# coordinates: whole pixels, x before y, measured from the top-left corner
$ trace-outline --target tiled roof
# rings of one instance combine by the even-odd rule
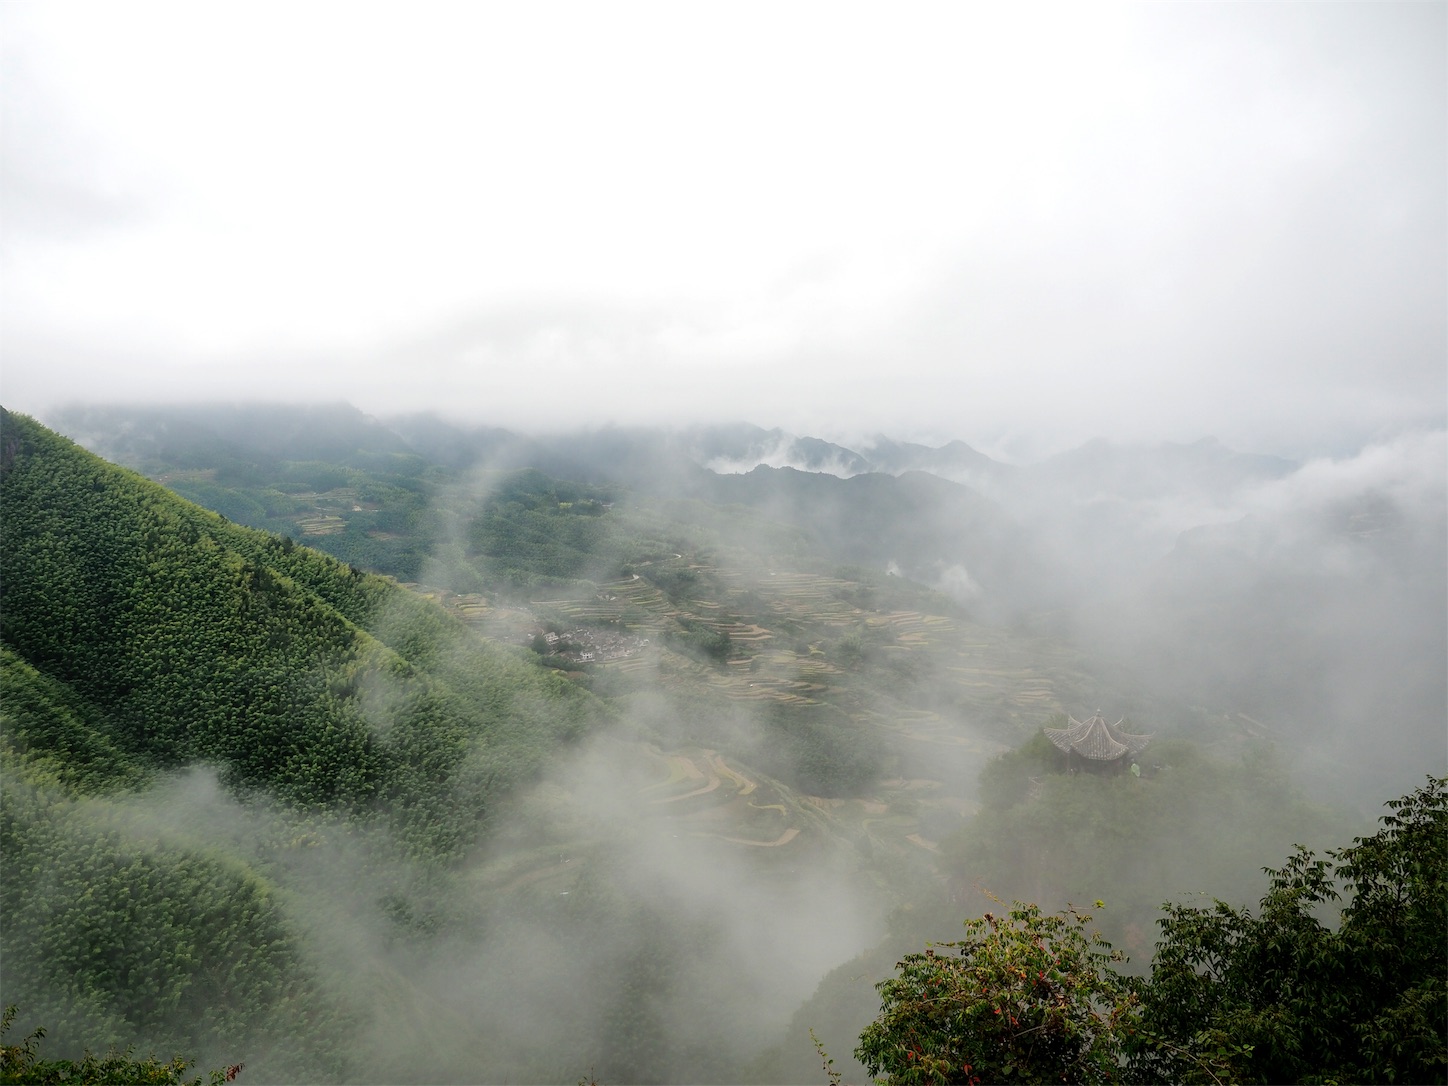
[[[1085,758],[1100,761],[1111,761],[1128,754],[1135,755],[1145,748],[1152,736],[1132,734],[1119,729],[1125,718],[1113,726],[1107,723],[1099,711],[1089,720],[1082,723],[1069,716],[1070,726],[1064,729],[1044,729],[1046,736],[1062,752],[1072,751]]]

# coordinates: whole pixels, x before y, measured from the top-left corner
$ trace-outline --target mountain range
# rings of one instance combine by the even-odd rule
[[[258,1080],[559,1081],[594,1059],[612,1080],[798,1079],[815,1055],[768,1053],[789,1020],[857,1033],[872,996],[861,969],[879,971],[961,904],[972,883],[1045,901],[1110,885],[1112,936],[1139,956],[1160,897],[1201,878],[1224,894],[1249,891],[1235,878],[1345,815],[1306,804],[1293,789],[1368,807],[1442,761],[1448,537],[1441,434],[1409,435],[1340,462],[1291,463],[1202,442],[1145,448],[1097,442],[1035,465],[1001,465],[959,443],[933,448],[877,438],[857,449],[746,426],[526,435],[417,417],[377,421],[350,406],[82,408],[52,420],[93,452],[20,415],[0,414],[0,715],[3,719],[4,986],[29,1023],[89,1044],[175,1045],[216,1065],[245,1061]],[[1138,794],[1072,780],[1031,745],[1046,722],[1100,708],[1155,736]],[[873,965],[837,969],[867,946]]]

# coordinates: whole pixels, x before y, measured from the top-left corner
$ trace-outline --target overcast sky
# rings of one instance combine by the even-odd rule
[[[1442,3],[1057,5],[639,4],[88,4],[0,3],[3,293],[0,398],[32,414],[75,399],[345,399],[374,414],[421,407],[524,429],[588,423],[741,419],[839,438],[879,430],[926,439],[960,438],[1002,454],[1047,452],[1096,435],[1193,440],[1206,434],[1261,451],[1331,452],[1411,426],[1443,426],[1447,396],[1448,6]]]

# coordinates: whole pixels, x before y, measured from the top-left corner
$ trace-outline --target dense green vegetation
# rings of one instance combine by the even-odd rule
[[[1341,814],[1307,801],[1294,787],[1278,753],[1263,743],[1246,744],[1236,759],[1224,760],[1183,739],[1158,739],[1144,751],[1144,774],[1068,772],[1061,754],[1039,732],[1022,747],[999,758],[982,773],[982,811],[942,846],[942,863],[964,901],[980,886],[1005,899],[1034,901],[1050,909],[1107,896],[1112,907],[1099,918],[1113,939],[1137,960],[1145,959],[1159,902],[1190,893],[1207,892],[1233,900],[1251,900],[1259,871],[1293,841],[1323,846],[1348,828]]]
[[[1443,779],[1394,801],[1379,833],[1319,858],[1302,848],[1275,870],[1257,913],[1227,905],[1168,905],[1151,974],[1139,981],[1115,971],[1120,956],[1073,910],[1054,917],[1019,903],[1007,916],[966,921],[967,937],[908,956],[898,964],[899,974],[880,983],[882,1014],[862,1033],[856,1055],[870,1072],[893,1084],[1008,1082],[1442,1082],[1448,1079],[1448,969],[1442,950],[1448,912],[1448,794]],[[1322,922],[1320,908],[1339,897],[1339,887],[1349,897],[1335,926]]]
[[[182,1056],[165,1063],[153,1056],[142,1059],[133,1058],[131,1049],[111,1050],[100,1056],[87,1052],[81,1060],[49,1060],[40,1058],[39,1046],[47,1030],[39,1026],[17,1044],[3,1044],[4,1035],[9,1031],[17,1010],[12,1004],[5,1009],[0,1025],[0,1084],[7,1086],[95,1086],[201,1086],[202,1078],[185,1078],[190,1063]],[[208,1078],[208,1086],[220,1086],[235,1079],[243,1065],[233,1065],[223,1070],[213,1071]]]
[[[355,814],[382,813],[422,853],[454,854],[475,836],[492,795],[536,771],[555,742],[579,737],[598,715],[586,696],[565,682],[493,649],[458,622],[397,587],[278,537],[243,529],[177,499],[162,488],[97,459],[21,416],[5,415],[0,537],[7,573],[0,598],[7,689],[28,688],[14,704],[16,741],[27,749],[64,751],[69,775],[119,773],[128,765],[166,767],[201,758],[222,765],[238,787],[262,787],[301,805],[341,805]]]
[[[108,457],[164,480],[175,492],[240,524],[284,535],[303,536],[345,562],[407,579],[414,579],[437,544],[443,522],[433,515],[436,493],[451,477],[412,451],[395,435],[344,405],[297,410],[252,406],[217,406],[179,411],[165,408],[79,411],[73,421],[80,431],[104,435]]]
[[[1119,1081],[1136,1022],[1132,984],[1112,967],[1121,957],[1090,927],[1091,915],[1072,911],[1044,915],[1037,906],[1017,903],[1004,917],[990,913],[965,922],[966,936],[908,956],[898,964],[899,975],[878,983],[882,1009],[879,1018],[863,1031],[855,1055],[871,1073],[892,1084],[977,1083],[1109,1083]]]
[[[1143,996],[1143,1023],[1151,1032],[1180,1039],[1184,1053],[1161,1051],[1150,1066],[1159,1078],[1186,1078],[1191,1063],[1209,1052],[1226,1051],[1229,1075],[1242,1082],[1448,1082],[1448,965],[1443,948],[1448,926],[1448,793],[1443,779],[1432,779],[1423,788],[1390,803],[1379,832],[1319,857],[1301,848],[1276,870],[1256,913],[1218,901],[1209,906],[1168,906],[1151,976]],[[1335,925],[1324,923],[1323,916],[1338,899],[1344,902]]]
[[[140,763],[111,740],[97,710],[62,683],[42,675],[4,645],[0,643],[0,710],[6,728],[0,732],[0,745],[13,758],[44,762],[55,774],[59,782],[72,791],[99,791],[111,787],[139,784],[145,775]]]
[[[771,706],[762,716],[763,726],[758,734],[743,749],[751,762],[778,765],[783,777],[807,793],[831,796],[858,795],[877,779],[888,750],[880,735],[856,722],[838,708],[825,704],[799,706],[787,704]]]
[[[515,595],[588,577],[612,577],[626,560],[663,556],[677,548],[638,535],[641,525],[605,517],[618,489],[555,479],[531,469],[489,470],[441,452],[433,461],[412,451],[398,437],[350,408],[274,409],[254,406],[195,408],[189,410],[81,411],[73,421],[82,431],[97,430],[114,457],[163,482],[176,493],[239,524],[298,539],[353,566],[414,582],[422,577],[458,591],[488,590]]]
[[[25,418],[0,414],[0,551],[6,558],[0,599],[0,718],[5,774],[0,799],[0,850],[5,863],[0,951],[6,995],[21,1006],[22,1022],[46,1026],[68,1046],[103,1047],[136,1041],[227,1059],[246,1053],[256,1073],[284,1080],[334,1079],[343,1074],[342,1045],[351,1028],[317,978],[287,898],[266,872],[286,873],[287,857],[137,828],[108,800],[189,762],[210,762],[235,793],[280,798],[299,828],[310,813],[384,828],[397,862],[437,863],[458,857],[480,836],[494,805],[565,745],[605,720],[607,714],[579,688],[484,640],[429,602],[283,538],[232,525],[130,472],[105,463]]]
[[[605,515],[614,495],[608,491],[554,480],[535,470],[504,474],[468,527],[467,554],[487,583],[521,589],[595,576],[613,577],[629,555],[627,541],[620,540]]]
[[[407,1077],[419,1058],[457,1078],[477,1075],[477,1062],[427,1054],[409,1042],[357,1042],[364,1021],[410,1011],[425,996],[396,974],[396,957],[425,974],[434,940],[446,938],[472,958],[516,928],[531,940],[538,909],[573,902],[556,937],[604,967],[628,979],[611,995],[580,993],[579,1015],[601,1014],[606,1030],[572,1041],[615,1076],[684,1075],[703,1060],[723,1076],[748,1029],[735,1025],[709,1046],[670,1035],[670,1016],[718,965],[696,958],[702,940],[726,948],[720,932],[660,903],[641,913],[631,888],[603,891],[614,881],[601,861],[580,875],[568,895],[515,900],[519,891],[466,893],[455,873],[501,801],[610,714],[576,685],[489,641],[431,602],[281,536],[230,524],[130,472],[108,465],[21,416],[4,415],[0,502],[5,560],[0,651],[3,697],[5,910],[0,961],[25,1028],[47,1026],[66,1058],[131,1042],[220,1062],[246,1061],[249,1077],[271,1080]],[[662,520],[637,517],[622,529],[598,492],[528,473],[503,477],[477,519],[463,558],[502,592],[564,583],[604,561],[651,571],[689,543]],[[824,792],[854,788],[874,770],[851,749],[870,734],[845,714],[825,704],[778,709],[764,736],[745,729],[728,748],[778,762],[787,775]],[[278,798],[284,805],[256,824],[250,814],[233,829],[156,823],[127,797],[170,781],[169,772],[199,761],[216,766],[227,789],[255,810]],[[566,1070],[493,1029],[492,1073],[532,1080]],[[714,668],[731,656],[729,636],[696,618],[672,627]],[[362,939],[366,954],[322,962],[317,950],[342,934]],[[329,906],[344,868],[348,914]],[[671,993],[666,1000],[639,997],[643,987]],[[306,484],[332,482],[316,467]],[[363,841],[347,825],[379,831]],[[763,739],[782,736],[778,754]],[[708,736],[697,718],[688,733]]]
[[[278,901],[277,889],[246,865],[219,854],[147,840],[108,826],[105,808],[63,797],[57,790],[7,774],[4,782],[0,844],[6,875],[0,887],[1,933],[6,997],[21,1006],[27,1023],[42,1023],[58,1037],[109,1047],[144,1038],[189,1053],[212,1053],[238,1061],[243,1053],[269,1075],[331,1079],[343,1074],[341,1026],[333,1000],[321,990]]]
[[[882,1008],[859,984],[861,976],[882,976],[895,962],[913,962],[931,978],[978,994],[986,976],[1005,968],[1022,969],[1040,953],[1040,940],[1061,942],[1080,963],[1098,962],[1096,952],[1113,953],[1112,976],[1102,973],[1099,994],[1131,988],[1150,970],[1163,900],[1187,908],[1214,897],[1242,904],[1262,896],[1262,869],[1299,841],[1326,844],[1349,834],[1358,823],[1346,812],[1312,803],[1300,793],[1271,749],[1257,743],[1222,745],[1213,751],[1182,739],[1154,739],[1144,755],[1145,773],[1069,771],[1061,754],[1040,732],[987,762],[980,772],[980,810],[941,841],[935,867],[946,893],[912,895],[892,916],[886,938],[830,975],[790,1024],[791,1043],[755,1068],[753,1082],[800,1080],[819,1064],[799,1038],[813,1028],[837,1057]],[[949,941],[961,914],[979,910],[994,918],[975,922],[972,946],[986,940],[1005,957],[961,964],[951,978],[932,970],[945,952],[937,949],[934,958],[909,956],[921,943]],[[1124,1050],[1115,1036],[1096,1037],[1095,1011],[1083,1014],[1074,1027],[1082,1047],[1057,1049],[1089,1063],[1104,1052],[1103,1078]],[[1001,1064],[982,1064],[976,1049],[962,1059],[972,1064],[983,1081],[1056,1081],[1039,1067],[1006,1073]],[[1017,1019],[1034,1025],[1003,1031],[997,1039],[1008,1048],[1020,1032],[1025,1046],[1040,1037],[1031,1015],[1049,1010],[1049,1000],[1037,1005],[1028,985]],[[1090,1068],[1072,1063],[1068,1080],[1081,1080]],[[1030,917],[1013,915],[1012,902],[1029,902]],[[951,1015],[943,1008],[933,1030],[947,1030]],[[970,1038],[954,1038],[947,1047],[972,1048]],[[1089,927],[1075,918],[1090,912]]]

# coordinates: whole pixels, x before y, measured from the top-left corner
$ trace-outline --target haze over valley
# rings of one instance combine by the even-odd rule
[[[609,429],[541,437],[414,416],[380,421],[350,406],[73,407],[49,420],[112,460],[163,481],[172,493],[98,461],[18,416],[6,416],[7,734],[21,810],[154,866],[219,856],[278,893],[275,918],[292,940],[294,1000],[328,1009],[305,1025],[264,1017],[281,993],[255,992],[250,1020],[201,1028],[200,973],[159,953],[186,1000],[159,1007],[91,964],[85,1004],[64,993],[53,954],[9,957],[6,990],[93,1047],[124,1038],[285,1080],[308,1051],[308,1076],[373,1081],[558,1081],[590,1069],[604,1081],[797,1080],[814,1074],[813,1027],[843,1055],[873,1013],[871,985],[897,957],[1002,897],[1044,905],[1108,897],[1107,932],[1138,961],[1149,961],[1156,907],[1200,892],[1245,901],[1261,890],[1260,870],[1298,842],[1326,845],[1367,827],[1380,800],[1406,791],[1443,759],[1445,506],[1441,430],[1305,465],[1204,442],[1146,447],[1098,441],[1035,464],[1004,465],[958,442],[936,449],[879,438],[857,449],[749,426]],[[1038,750],[1042,727],[1101,708],[1153,737],[1132,795],[1109,780],[1072,776]],[[51,946],[80,907],[64,882],[16,900],[12,936]],[[327,648],[302,606],[408,664]],[[1082,802],[1115,804],[1118,830],[1105,841],[1061,813]],[[209,612],[208,630],[180,657],[172,639]],[[33,827],[10,846],[22,858],[40,846]],[[148,595],[172,581],[208,595]]]
[[[1050,1005],[1112,1017],[1101,1080],[1356,1081],[1442,1076],[1442,962],[1423,950],[1442,911],[1448,732],[1448,5],[838,5],[206,5],[13,2],[0,8],[0,999],[0,1078],[68,1060],[115,1079],[154,1052],[151,1081],[771,1083],[870,1078],[920,1048],[884,1031],[881,983],[931,942],[1070,921],[1072,905],[1127,958]],[[1206,977],[1190,940],[1230,923],[1239,949],[1270,916],[1315,939],[1267,982]],[[1048,1073],[1017,1057],[960,1076],[1090,1081],[1085,1063]],[[970,978],[971,1039],[1031,1020],[979,1002]],[[1292,970],[1332,959],[1329,995]],[[1067,982],[1036,962],[1028,1001]]]

